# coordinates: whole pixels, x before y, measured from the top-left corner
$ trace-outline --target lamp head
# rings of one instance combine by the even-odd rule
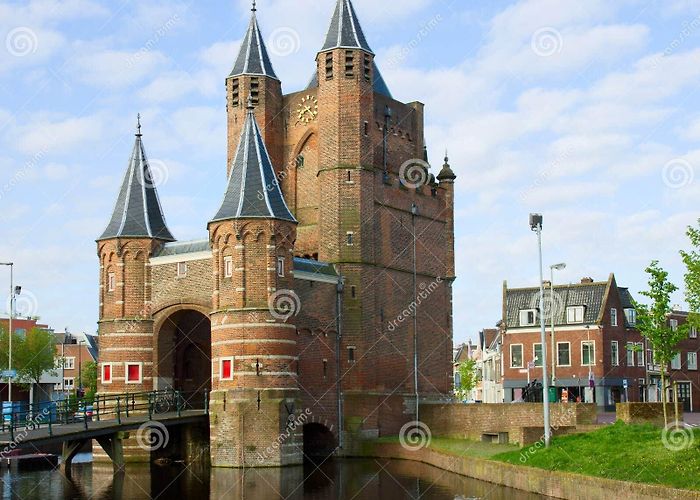
[[[550,266],[551,269],[558,270],[562,270],[566,268],[566,263],[560,263]]]
[[[20,295],[22,287],[20,286],[15,286],[14,289],[14,294],[16,295]]]
[[[533,231],[540,230],[542,229],[543,219],[543,218],[542,214],[539,214],[531,213],[529,217],[529,220],[530,226]]]

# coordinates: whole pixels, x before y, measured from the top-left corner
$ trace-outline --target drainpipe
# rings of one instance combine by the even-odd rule
[[[341,382],[341,351],[342,329],[342,296],[344,289],[344,278],[340,276],[337,284],[336,305],[336,383],[338,439],[338,445],[341,450],[343,447],[343,408]]]
[[[414,202],[411,207],[412,219],[412,237],[413,271],[413,301],[414,306],[413,311],[413,332],[414,336],[413,340],[414,362],[414,380],[415,402],[415,419],[417,423],[419,420],[419,403],[418,380],[418,341],[417,318],[417,273],[416,250],[416,217],[418,214],[418,207]]]

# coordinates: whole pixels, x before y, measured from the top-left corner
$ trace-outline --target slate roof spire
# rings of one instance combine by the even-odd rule
[[[321,52],[337,48],[355,48],[364,50],[370,53],[373,53],[366,39],[352,4],[351,0],[338,0]]]
[[[246,118],[228,179],[227,188],[221,206],[211,222],[233,219],[248,218],[271,218],[297,222],[287,207],[276,175],[254,114],[253,98],[249,95]]]
[[[273,69],[265,44],[258,25],[256,14],[257,9],[255,1],[253,2],[251,18],[248,28],[232,70],[229,77],[245,75],[264,76],[279,80]]]
[[[176,241],[167,227],[156,189],[156,183],[148,162],[142,140],[140,113],[137,117],[137,127],[135,143],[110,221],[98,241],[115,238],[151,238],[166,241]]]

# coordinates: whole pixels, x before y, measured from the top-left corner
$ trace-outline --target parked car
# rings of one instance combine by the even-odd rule
[[[92,421],[94,410],[93,405],[88,405],[86,406],[81,404],[78,409],[74,415],[75,419],[81,421],[85,420]]]

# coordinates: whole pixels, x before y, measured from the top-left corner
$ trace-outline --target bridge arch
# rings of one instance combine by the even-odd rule
[[[154,316],[154,373],[156,390],[173,388],[187,393],[202,393],[211,391],[211,325],[207,308],[197,304],[177,304],[159,310]]]
[[[308,422],[303,427],[303,451],[305,459],[315,462],[322,462],[334,453],[338,445],[336,437],[329,427],[319,422]]]

